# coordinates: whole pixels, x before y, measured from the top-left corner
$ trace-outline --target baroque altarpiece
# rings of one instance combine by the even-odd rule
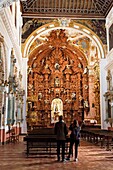
[[[28,113],[27,118],[28,124],[33,124],[37,125],[39,124],[50,125],[58,120],[58,115],[63,115],[66,123],[70,124],[73,119],[76,118],[81,122],[84,118],[84,109],[87,114],[88,110],[88,102],[89,104],[88,97],[88,75],[87,60],[84,55],[79,49],[74,47],[68,40],[68,37],[65,30],[61,29],[62,30],[55,30],[51,31],[49,35],[46,38],[45,42],[33,51],[33,54],[29,56],[28,65],[28,105],[27,109]]]

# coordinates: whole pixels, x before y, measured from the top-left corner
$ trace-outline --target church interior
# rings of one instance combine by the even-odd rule
[[[51,129],[58,120],[59,116],[62,115],[65,123],[69,128],[69,126],[75,118],[81,127],[84,126],[88,129],[84,131],[81,137],[96,140],[101,139],[103,130],[105,137],[109,130],[110,135],[105,138],[110,146],[108,138],[112,141],[113,137],[112,131],[113,121],[113,53],[113,0],[40,0],[4,0],[0,2],[0,143],[4,148],[11,144],[19,141],[21,137],[30,134],[32,130]],[[94,137],[91,136],[93,132],[90,132],[90,138],[88,135],[92,127],[94,129],[99,128],[98,136],[97,132],[93,133]],[[80,147],[85,147],[85,143]],[[107,144],[107,148],[109,151],[109,147]],[[99,133],[101,129],[101,134]]]

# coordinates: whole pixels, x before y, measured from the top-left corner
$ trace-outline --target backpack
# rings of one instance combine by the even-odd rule
[[[79,140],[80,138],[80,131],[79,127],[74,127],[72,131],[72,138],[75,140]]]

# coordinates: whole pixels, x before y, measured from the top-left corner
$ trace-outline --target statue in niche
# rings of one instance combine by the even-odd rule
[[[18,70],[16,66],[14,66],[14,73],[16,77],[17,75]]]
[[[45,68],[46,69],[50,68],[49,67],[48,63],[46,63]]]
[[[31,111],[32,109],[32,102],[28,102],[28,111]]]
[[[55,99],[53,99],[51,106],[51,123],[56,123],[54,122],[58,121],[58,119],[59,115],[63,115],[63,103],[61,99],[57,98]]]
[[[58,112],[58,105],[56,104],[55,108],[55,112]]]
[[[60,80],[57,76],[54,81],[55,85],[54,83],[55,87],[59,87],[60,85]]]
[[[67,69],[70,69],[70,65],[68,63],[66,66]]]
[[[72,92],[72,95],[71,96],[73,100],[76,100],[76,92]]]
[[[38,94],[38,100],[41,100],[42,98],[42,93],[40,91]]]
[[[60,65],[58,65],[60,64],[56,62],[55,65],[55,70],[59,70]]]
[[[108,73],[106,78],[107,82],[107,87],[109,91],[111,89],[111,85],[112,77],[110,70],[108,70]]]
[[[79,62],[78,67],[78,68],[82,68],[82,66]]]
[[[83,74],[87,74],[88,72],[88,67],[86,66],[84,70]]]
[[[84,108],[88,108],[89,106],[87,98],[84,102]]]
[[[58,121],[59,116],[60,112],[59,108],[60,110],[59,106],[60,108],[59,104],[61,103],[57,103],[55,104],[54,113],[54,120],[57,121]]]

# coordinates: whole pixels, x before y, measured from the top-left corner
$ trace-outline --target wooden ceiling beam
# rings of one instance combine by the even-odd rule
[[[108,13],[108,9],[110,10],[113,5],[113,0],[26,0],[28,1],[23,1],[21,2],[22,6],[22,13],[25,17],[26,12],[28,16],[28,14],[37,15],[42,15],[44,14],[46,16],[60,16],[65,17],[70,16],[74,17],[72,16],[83,18],[83,15],[85,15],[85,18],[91,18],[92,16],[95,18],[104,18],[106,17],[106,13]]]

